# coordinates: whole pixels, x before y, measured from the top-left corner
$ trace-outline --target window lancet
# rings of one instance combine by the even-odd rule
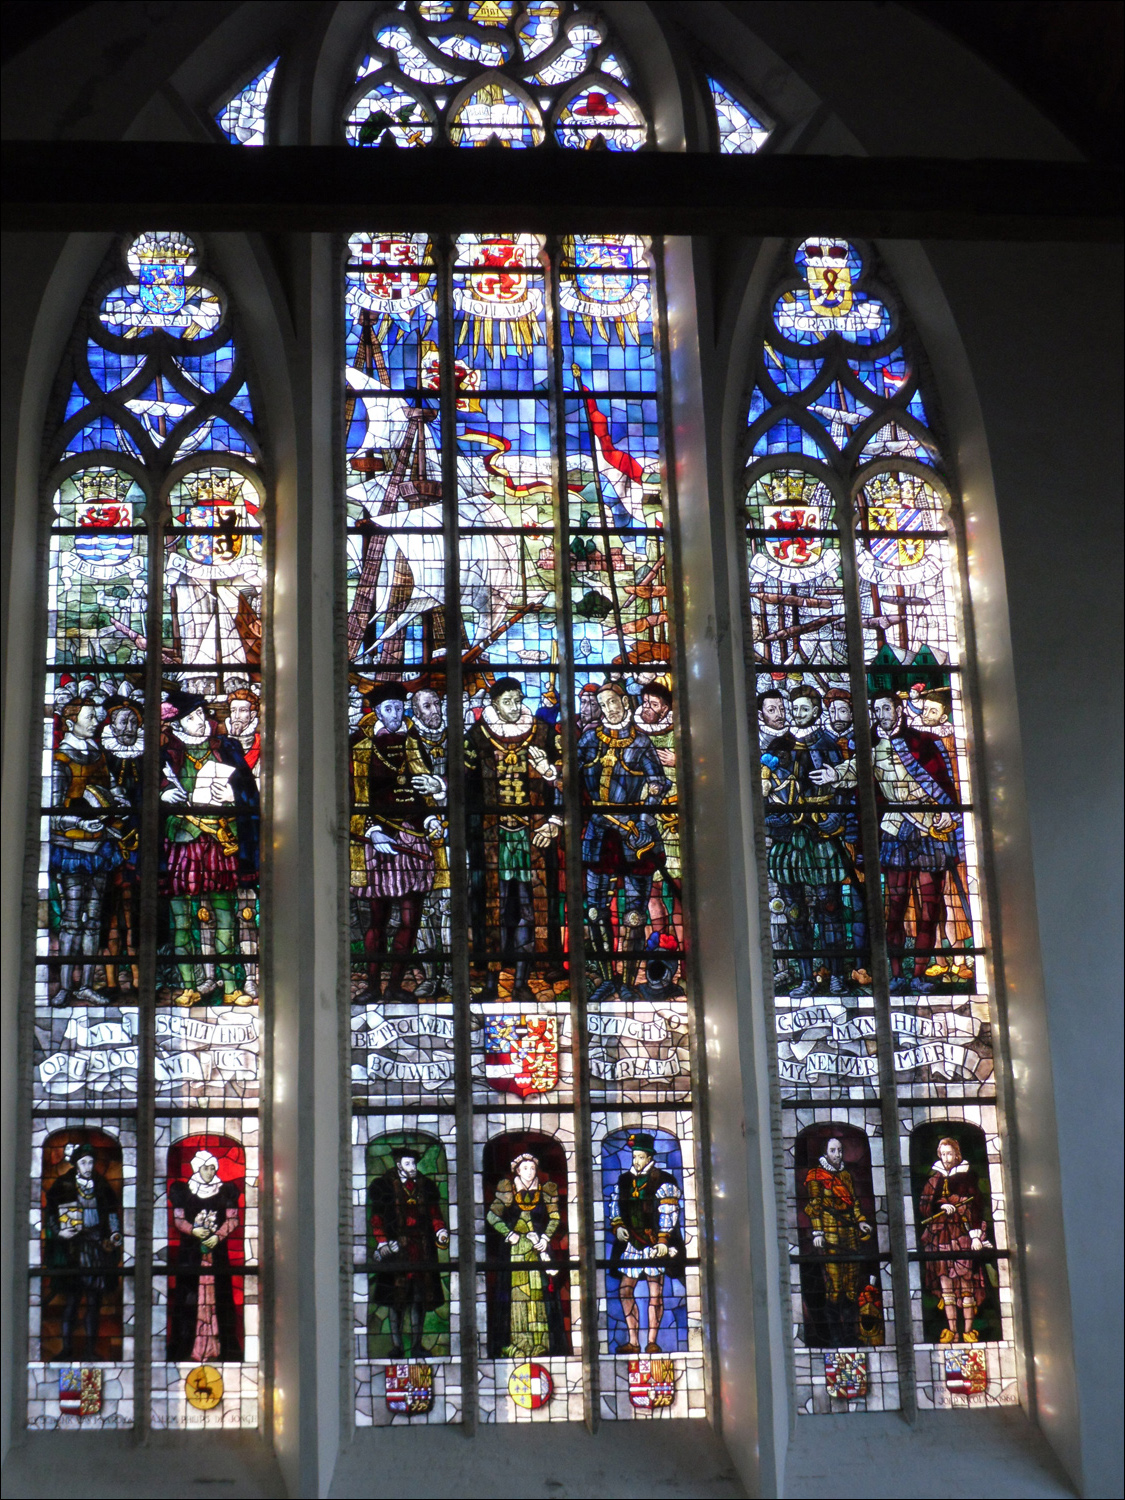
[[[113,252],[73,336],[59,381],[60,423],[51,455],[38,921],[35,960],[31,1150],[28,1423],[30,1427],[255,1427],[259,1420],[258,1239],[260,992],[258,955],[262,625],[266,587],[261,531],[264,488],[246,369],[225,295],[203,267],[198,247],[179,231],[145,232]]]
[[[963,553],[958,511],[924,394],[924,365],[916,338],[873,254],[831,236],[816,236],[799,245],[766,310],[749,411],[743,509],[747,552],[746,634],[755,689],[765,847],[761,887],[772,974],[798,1409],[810,1413],[1017,1401],[1012,1299],[996,1082],[996,1014],[989,959],[963,604]]]
[[[270,64],[232,97],[215,118],[226,139],[233,144],[248,146],[261,146],[267,143],[267,114],[271,90],[280,58],[275,58]]]
[[[668,551],[658,281],[647,244],[633,236],[568,237],[548,249],[537,236],[496,232],[439,244],[423,234],[359,233],[350,237],[346,275],[346,419],[355,1361],[357,1422],[570,1420],[702,1415],[705,1401],[692,985],[685,942],[685,882],[680,829],[675,560]]]

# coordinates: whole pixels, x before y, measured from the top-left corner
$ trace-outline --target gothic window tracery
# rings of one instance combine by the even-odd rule
[[[30,1427],[253,1427],[258,1425],[258,1091],[261,1054],[258,892],[262,758],[261,652],[267,577],[262,548],[263,477],[247,371],[226,294],[208,271],[199,245],[180,231],[147,231],[114,247],[79,321],[61,372],[46,486],[50,499],[38,917],[35,952],[28,1417]]]
[[[766,853],[760,874],[770,962],[784,1151],[791,1182],[786,1204],[798,1409],[807,1413],[1017,1401],[1011,1273],[1003,1205],[995,999],[981,858],[982,810],[975,768],[961,530],[955,487],[934,425],[923,354],[904,310],[874,252],[833,236],[813,236],[795,248],[768,301],[758,348],[745,443],[746,629],[755,706]],[[919,1197],[920,1148],[934,1176]]]

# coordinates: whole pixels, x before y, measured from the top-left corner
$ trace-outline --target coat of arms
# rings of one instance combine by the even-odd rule
[[[557,1086],[559,1071],[558,1023],[556,1018],[532,1015],[487,1016],[485,1024],[485,1076],[490,1086],[497,1091],[514,1093],[521,1098],[547,1092]]]
[[[811,240],[805,242],[805,272],[812,310],[823,317],[840,317],[848,313],[852,305],[852,284],[851,271],[848,261],[848,246],[844,242]]]
[[[526,244],[514,237],[488,236],[482,238],[474,251],[469,279],[474,296],[484,302],[503,304],[523,303],[527,294],[527,271],[529,264]]]
[[[898,569],[915,569],[925,559],[928,542],[926,537],[909,534],[941,529],[941,501],[931,487],[909,475],[880,475],[865,488],[865,524],[869,533],[865,544],[873,559],[881,566]],[[885,539],[878,533],[887,533]]]
[[[764,537],[764,545],[768,553],[778,561],[802,568],[817,562],[821,556],[823,539],[798,534],[821,528],[820,507],[805,505],[767,505],[762,508],[766,528],[775,535]]]
[[[634,1408],[641,1411],[650,1411],[670,1407],[675,1400],[676,1376],[674,1363],[671,1359],[640,1358],[629,1360],[628,1371],[630,1401]]]
[[[62,1415],[85,1417],[99,1414],[102,1406],[103,1380],[103,1371],[99,1368],[73,1366],[59,1371],[59,1402]]]
[[[590,237],[576,239],[574,246],[577,286],[582,295],[594,302],[607,303],[621,303],[631,296],[636,279],[632,273],[639,242],[634,236]]]
[[[828,1395],[834,1399],[855,1400],[865,1397],[868,1390],[868,1374],[867,1355],[863,1352],[846,1352],[837,1350],[824,1354],[825,1377]]]
[[[553,1380],[548,1370],[539,1364],[530,1362],[518,1365],[511,1373],[508,1383],[509,1394],[516,1405],[528,1410],[538,1410],[549,1402],[553,1393]]]
[[[423,1363],[396,1363],[387,1365],[385,1373],[385,1398],[387,1409],[397,1415],[415,1416],[428,1413],[433,1406],[434,1392],[434,1373],[431,1365]]]
[[[224,1392],[224,1382],[220,1371],[213,1366],[201,1365],[192,1369],[185,1378],[184,1385],[186,1399],[191,1406],[200,1411],[208,1411],[219,1405],[222,1400]]]
[[[120,533],[133,525],[133,506],[125,497],[131,487],[128,476],[112,471],[94,471],[80,476],[81,499],[75,508],[75,526],[82,529],[75,534],[73,544],[75,553],[85,561],[97,564],[122,563],[133,553],[134,536]]]
[[[986,1392],[988,1385],[988,1374],[985,1354],[979,1350],[963,1350],[945,1357],[945,1383],[948,1391],[955,1396],[979,1395]]]

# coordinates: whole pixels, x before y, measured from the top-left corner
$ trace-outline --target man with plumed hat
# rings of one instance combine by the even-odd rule
[[[418,789],[434,779],[417,735],[410,733],[404,724],[406,693],[400,683],[375,683],[365,696],[372,709],[360,718],[351,746],[351,888],[353,897],[368,904],[369,921],[364,939],[371,998],[411,999],[402,982],[417,941],[425,896],[434,888],[436,868],[434,844],[442,837],[441,821],[434,810],[434,802]],[[386,934],[396,902],[399,909],[399,925],[386,952]],[[386,988],[382,988],[382,968],[390,960]]]
[[[255,997],[245,989],[245,966],[229,962],[197,966],[193,954],[234,955],[238,946],[238,886],[255,886],[258,878],[260,805],[257,784],[238,740],[220,733],[208,715],[205,697],[173,687],[162,704],[162,771],[160,797],[166,807],[159,873],[159,893],[168,898],[171,941],[180,983],[171,998],[176,1005],[191,1006],[221,991],[222,1004],[253,1005]]]
[[[645,1281],[648,1287],[646,1354],[661,1353],[660,1328],[663,1316],[665,1275],[681,1280],[685,1250],[681,1229],[682,1194],[679,1185],[672,1175],[657,1165],[654,1135],[638,1129],[629,1133],[626,1143],[632,1154],[630,1167],[620,1174],[610,1196],[609,1218],[614,1240],[609,1271],[619,1278],[619,1296],[628,1336],[616,1349],[617,1354],[641,1353],[637,1289]]]

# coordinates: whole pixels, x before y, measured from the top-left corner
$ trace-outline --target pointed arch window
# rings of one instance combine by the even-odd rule
[[[267,579],[262,528],[266,493],[246,365],[234,315],[198,244],[179,231],[152,231],[115,245],[95,282],[63,363],[45,492],[48,514],[38,921],[34,959],[34,1056],[30,1132],[28,1426],[105,1428],[256,1427],[259,1421],[259,1120],[262,992],[258,949],[262,746],[261,668]]]
[[[996,1082],[1001,1041],[989,949],[980,792],[974,756],[972,657],[966,614],[963,532],[955,484],[938,438],[923,349],[875,251],[832,236],[813,236],[792,251],[764,311],[749,410],[741,517],[746,535],[746,629],[757,723],[765,845],[760,886],[772,978],[797,1409],[818,1412],[1017,1401],[1011,1274],[1005,1210],[1003,1127]]]
[[[390,232],[352,235],[345,268],[348,631],[355,1360],[357,1421],[517,1421],[703,1414],[705,1394],[693,1045],[695,992],[688,969],[675,706],[679,673],[673,623],[676,563],[666,536],[670,499],[665,453],[658,277],[649,245],[632,236],[571,237],[549,246],[535,235],[470,234],[450,242]],[[425,1203],[419,1228],[406,1228],[409,1202]]]

